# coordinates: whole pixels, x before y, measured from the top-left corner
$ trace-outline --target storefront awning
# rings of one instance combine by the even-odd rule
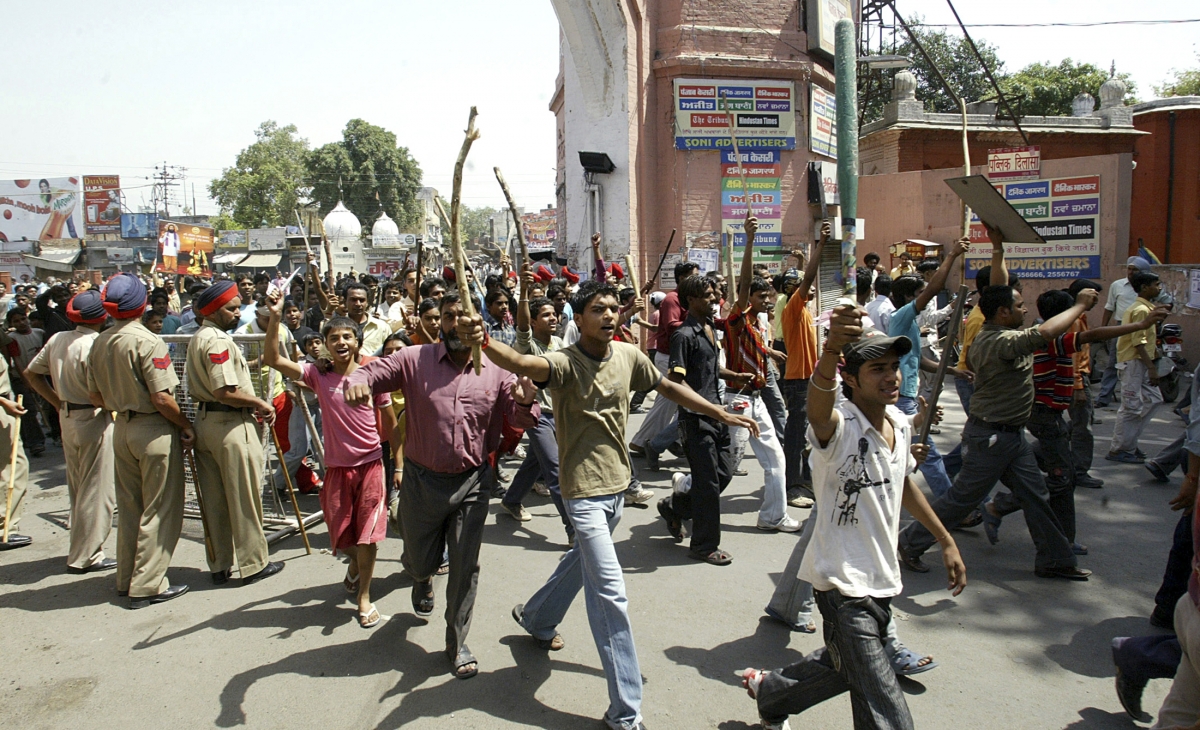
[[[237,265],[235,264],[249,255],[247,252],[234,252],[232,253],[224,253],[215,255],[211,260],[211,264],[220,264]]]
[[[78,248],[66,250],[43,250],[42,256],[35,256],[31,254],[21,254],[27,266],[56,272],[69,273],[74,272],[74,265],[78,259],[82,250]]]
[[[246,268],[258,270],[273,270],[281,267],[283,259],[283,253],[256,253],[248,255],[245,259],[232,265],[235,268]]]

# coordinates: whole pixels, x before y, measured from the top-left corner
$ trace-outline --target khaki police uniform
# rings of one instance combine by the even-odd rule
[[[5,521],[5,509],[9,484],[13,485],[10,533],[17,531],[28,482],[28,461],[20,439],[21,419],[11,415],[4,409],[0,408],[0,487],[0,529]],[[0,397],[15,401],[17,397],[12,393],[7,360],[0,356]],[[16,452],[15,473],[11,471],[14,437],[16,441]],[[33,404],[26,404],[27,408],[32,408]]]
[[[68,567],[85,569],[105,559],[103,546],[111,531],[113,513],[116,502],[113,445],[114,424],[111,412],[90,405],[88,384],[88,358],[99,333],[82,328],[55,334],[27,367],[27,371],[47,377],[61,403],[59,412],[70,502],[70,533]]]
[[[165,343],[141,324],[140,319],[123,320],[97,337],[89,357],[88,391],[100,393],[107,409],[117,412],[113,438],[118,515],[117,590],[128,592],[131,599],[154,597],[170,588],[166,573],[182,528],[184,501],[184,475],[179,428],[157,412],[151,400],[152,392],[173,391],[179,383]]]
[[[215,559],[209,562],[210,572],[226,571],[233,566],[235,553],[240,574],[244,579],[261,571],[268,564],[268,545],[262,529],[263,517],[260,484],[264,457],[258,422],[249,408],[233,408],[218,402],[213,392],[231,386],[254,397],[253,381],[243,353],[231,336],[206,321],[189,342],[187,353],[188,392],[197,405],[195,432],[196,483],[203,499],[210,539]]]

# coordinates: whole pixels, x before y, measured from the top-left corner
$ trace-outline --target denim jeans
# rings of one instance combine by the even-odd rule
[[[633,445],[644,448],[649,441],[663,432],[677,415],[677,407],[675,403],[664,397],[657,395],[641,426],[630,442]],[[654,361],[660,373],[665,377],[667,373],[667,366],[669,362],[669,353],[657,352]]]
[[[665,498],[668,508],[680,521],[693,519],[690,549],[696,555],[707,555],[720,547],[721,535],[720,496],[730,483],[733,471],[732,454],[728,427],[707,418],[690,415],[680,420],[685,436],[685,449],[691,473],[690,490],[685,493],[675,493]]]
[[[1035,402],[1027,426],[1030,434],[1038,440],[1038,447],[1046,475],[1046,485],[1049,497],[1048,502],[1069,541],[1075,542],[1076,526],[1074,496],[1074,469],[1069,437],[1069,429],[1062,410],[1057,410]]]
[[[1036,548],[1035,568],[1075,567],[1077,561],[1058,521],[1048,503],[1049,497],[1044,478],[1023,429],[999,430],[972,419],[965,426],[963,436],[963,466],[948,493],[934,500],[931,506],[943,525],[957,525],[982,502],[998,481],[1005,484],[1022,506],[1027,526]],[[920,523],[915,521],[900,533],[899,549],[911,557],[918,557],[935,544],[934,536]]]
[[[1155,597],[1156,612],[1163,616],[1170,616],[1178,599],[1187,593],[1189,579],[1192,572],[1193,551],[1192,514],[1182,514],[1173,532],[1173,539],[1161,585]]]
[[[924,463],[920,465],[920,470],[933,493],[935,498],[940,497],[947,493],[951,487],[951,481],[942,462],[942,458],[931,438],[928,444],[929,448],[929,453]],[[900,396],[897,403],[897,407],[906,414],[913,415],[918,412],[918,403],[915,398]]]
[[[1069,418],[1069,435],[1076,479],[1087,474],[1092,464],[1094,448],[1094,438],[1091,429],[1091,421],[1094,409],[1090,385],[1086,383],[1087,374],[1085,377],[1085,387],[1076,393],[1083,393],[1085,397],[1081,400],[1073,400],[1068,410]]]
[[[786,379],[781,382],[781,390],[787,405],[787,420],[783,439],[786,467],[786,487],[790,489],[811,484],[811,471],[804,454],[807,444],[806,431],[808,423],[806,409],[807,394],[809,383],[808,379]]]
[[[786,513],[786,494],[783,447],[776,434],[773,422],[763,398],[759,396],[750,396],[750,407],[743,415],[754,419],[759,426],[760,436],[752,439],[748,430],[741,427],[730,429],[736,455],[739,446],[744,451],[747,440],[764,472],[764,495],[758,518],[761,523],[773,525],[781,521]],[[726,402],[730,401],[736,394],[731,392],[726,394]],[[737,458],[733,462],[736,469]]]
[[[678,418],[678,408],[676,412],[668,424],[658,435],[654,436],[644,444],[644,448],[647,453],[652,453],[659,456],[673,444],[680,439],[681,433]]]
[[[1153,635],[1114,639],[1113,650],[1113,663],[1127,677],[1134,682],[1144,682],[1151,679],[1166,678],[1173,678],[1176,674],[1182,655],[1179,639],[1173,634],[1157,634]]]
[[[576,544],[561,559],[554,573],[524,606],[522,625],[533,637],[544,640],[552,639],[577,593],[583,588],[589,622],[608,684],[610,704],[604,718],[609,727],[619,730],[633,730],[641,721],[642,680],[628,612],[622,569],[618,561],[611,534],[622,516],[624,496],[619,494],[565,501],[566,511],[576,530]]]
[[[572,535],[574,531],[567,517],[559,485],[559,457],[553,413],[543,409],[538,425],[525,431],[529,438],[529,446],[526,457],[513,478],[501,503],[508,506],[520,505],[531,489],[537,477],[541,476],[551,494],[551,498],[560,516],[568,537]]]
[[[962,464],[962,444],[960,440],[949,453],[943,456],[943,466],[949,478],[953,480],[961,468]],[[970,413],[970,403],[974,390],[974,384],[966,379],[955,378],[953,382],[965,415],[969,417]]]
[[[1114,400],[1119,379],[1116,363],[1117,346],[1115,338],[1107,341],[1105,347],[1108,356],[1106,366],[1100,384],[1100,392],[1097,398],[1098,405],[1103,406],[1107,405]],[[1120,321],[1110,321],[1110,325],[1119,325]]]
[[[769,363],[766,384],[761,392],[762,397],[772,420],[777,435],[782,439],[786,431],[787,413],[787,405],[780,389],[778,371],[773,363]]]
[[[757,692],[758,711],[763,720],[778,723],[823,701],[850,691],[854,730],[912,730],[914,724],[893,668],[884,650],[883,638],[891,618],[890,599],[850,598],[833,591],[816,591],[816,598],[823,620],[825,647],[814,652],[795,664],[766,674]]]

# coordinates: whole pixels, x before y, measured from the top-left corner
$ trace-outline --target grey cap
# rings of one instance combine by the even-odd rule
[[[873,328],[867,328],[859,340],[849,343],[843,347],[842,352],[847,364],[860,364],[881,357],[893,349],[901,356],[908,354],[913,348],[911,340],[906,336],[893,337],[887,336],[880,330]]]
[[[1145,258],[1138,256],[1131,256],[1127,261],[1127,266],[1134,266],[1141,271],[1149,271],[1151,268],[1151,263]]]

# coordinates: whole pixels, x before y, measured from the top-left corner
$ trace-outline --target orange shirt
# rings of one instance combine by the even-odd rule
[[[818,359],[817,350],[817,340],[813,318],[807,306],[809,298],[795,293],[788,300],[783,312],[782,319],[783,336],[788,354],[784,379],[810,379],[813,373]]]
[[[1091,370],[1090,355],[1090,346],[1084,345],[1073,354],[1075,374],[1075,390],[1082,390],[1084,387],[1084,374],[1090,375]],[[1087,314],[1083,313],[1073,324],[1069,332],[1084,332],[1088,330],[1087,318]]]

